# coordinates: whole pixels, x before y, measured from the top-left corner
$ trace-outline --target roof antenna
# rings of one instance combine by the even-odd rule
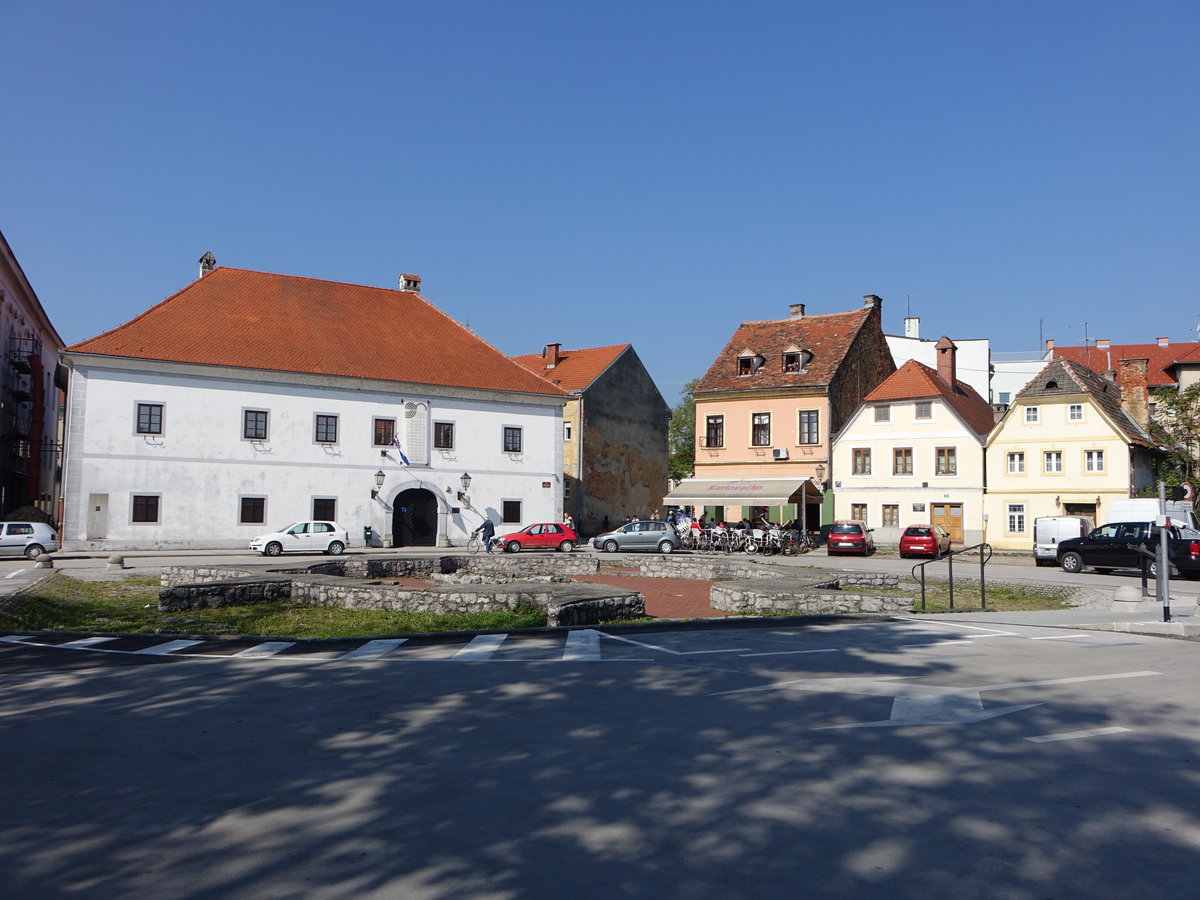
[[[1068,327],[1082,327],[1084,330],[1084,340],[1086,364],[1091,369],[1090,351],[1090,347],[1087,328],[1089,323],[1085,322],[1072,325]]]

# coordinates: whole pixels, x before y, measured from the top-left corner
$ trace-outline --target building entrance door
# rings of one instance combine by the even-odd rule
[[[437,500],[433,493],[427,490],[414,488],[400,492],[393,501],[393,547],[416,546],[435,546],[437,534]]]
[[[938,503],[931,503],[931,525],[941,525],[949,534],[952,541],[961,544],[964,540],[962,513],[962,504]]]

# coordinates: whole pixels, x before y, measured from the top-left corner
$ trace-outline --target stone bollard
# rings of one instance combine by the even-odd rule
[[[1141,588],[1130,585],[1122,585],[1113,590],[1112,611],[1136,612],[1143,598]]]
[[[121,555],[114,554],[108,557],[107,562],[106,569],[110,570],[117,569],[125,569],[125,558]]]
[[[36,559],[35,568],[54,568],[53,558],[47,554],[43,554]]]

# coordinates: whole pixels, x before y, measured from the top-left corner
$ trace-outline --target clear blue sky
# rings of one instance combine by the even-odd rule
[[[5,47],[0,225],[64,340],[73,343],[119,325],[193,280],[205,250],[231,266],[387,287],[404,271],[422,275],[425,296],[506,353],[631,342],[672,406],[684,381],[702,374],[741,320],[782,318],[796,301],[815,314],[856,308],[866,292],[883,296],[885,330],[901,334],[907,294],[926,337],[991,338],[994,351],[1035,349],[1041,333],[1067,345],[1101,337],[1130,342],[1195,339],[1198,316],[1199,3],[1024,0],[913,2],[522,2],[75,2],[0,0]]]

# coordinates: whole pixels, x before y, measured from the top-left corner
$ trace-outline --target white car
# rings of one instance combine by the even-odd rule
[[[9,556],[22,555],[30,559],[35,559],[45,553],[51,553],[60,549],[58,534],[49,526],[43,523],[17,522],[0,522],[0,555]]]
[[[266,556],[277,556],[285,552],[326,553],[332,555],[340,555],[347,545],[347,532],[336,523],[326,521],[297,522],[272,533],[257,536],[250,541],[249,548]]]

